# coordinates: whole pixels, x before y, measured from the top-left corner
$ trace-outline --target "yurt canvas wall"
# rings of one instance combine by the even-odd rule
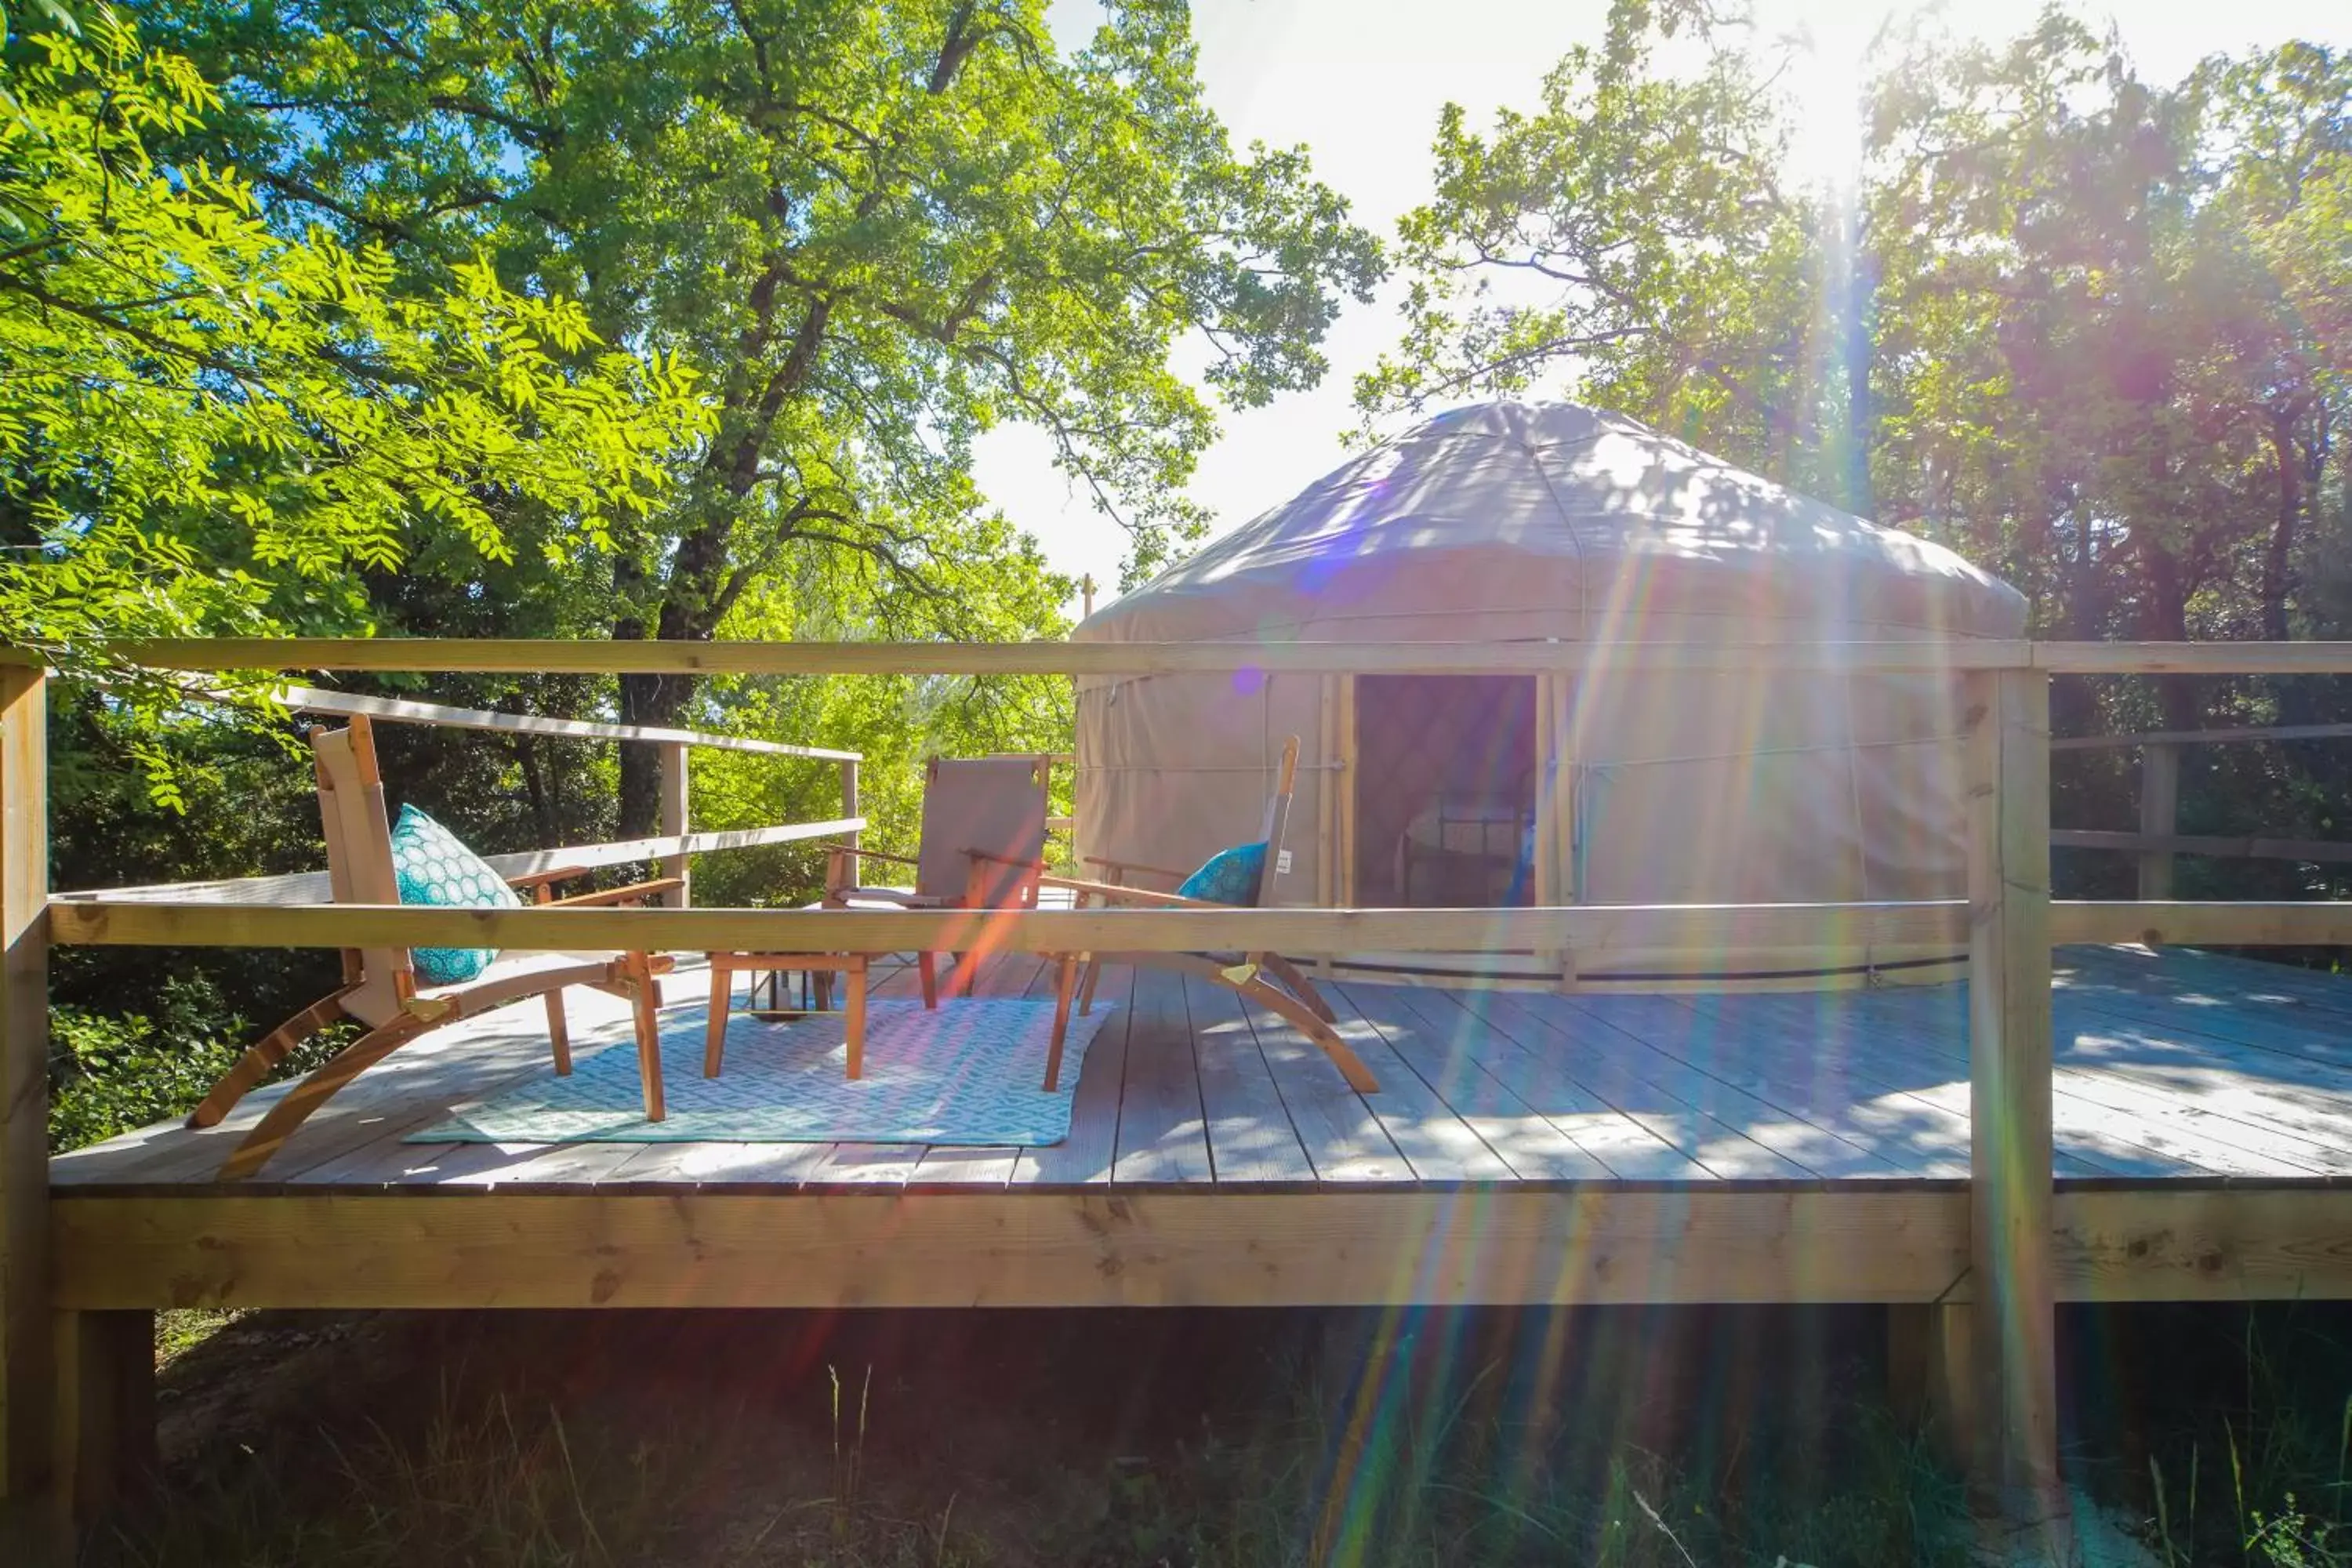
[[[1454,787],[1458,817],[1524,810],[1535,852],[1517,900],[1605,903],[1820,901],[1955,897],[1964,887],[1958,677],[1613,671],[1603,659],[1583,674],[1469,684],[1256,673],[1084,679],[1079,693],[1076,815],[1080,853],[1148,866],[1190,867],[1254,831],[1285,736],[1301,737],[1302,764],[1277,900],[1290,904],[1366,902],[1396,893],[1400,839],[1433,834],[1414,789]],[[1365,455],[1086,622],[1073,637],[1101,641],[1561,641],[1738,644],[2021,636],[2022,597],[1938,546],[1871,523],[1726,465],[1637,423],[1569,405],[1496,404],[1454,410]],[[1719,954],[1696,966],[1622,953],[1583,978],[1787,975],[1895,969],[1943,955],[1836,949],[1808,956]],[[1518,973],[1528,965],[1492,955],[1406,964],[1440,972]],[[1481,885],[1475,877],[1415,877],[1413,903]],[[1443,843],[1496,845],[1490,832],[1453,824]],[[1498,902],[1505,867],[1477,871]]]

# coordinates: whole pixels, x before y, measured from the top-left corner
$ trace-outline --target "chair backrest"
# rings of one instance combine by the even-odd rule
[[[313,730],[311,736],[332,899],[339,903],[398,904],[400,900],[391,844],[391,826],[368,718],[354,717],[347,730]],[[360,984],[362,993],[344,1001],[347,1008],[370,1022],[379,1021],[373,1015],[397,1011],[401,1000],[414,990],[413,968],[408,950],[371,948],[344,953],[347,984]]]
[[[1276,788],[1265,807],[1260,837],[1266,847],[1255,892],[1250,907],[1260,908],[1270,906],[1275,884],[1280,873],[1285,837],[1293,796],[1300,742],[1297,735],[1287,737],[1278,765]]]
[[[980,862],[982,908],[1010,907],[1028,900],[1045,849],[1047,801],[1047,759],[1029,755],[968,759],[933,758],[927,771],[915,889],[918,894],[965,902],[974,883],[972,849],[1000,858]]]

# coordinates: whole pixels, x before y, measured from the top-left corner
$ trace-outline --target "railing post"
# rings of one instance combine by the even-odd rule
[[[2039,669],[2010,668],[1969,677],[1968,724],[1969,892],[1970,908],[1971,1262],[1973,1399],[1965,1402],[1976,1427],[1970,1446],[1979,1505],[2007,1562],[2069,1562],[2065,1493],[2057,1469],[2054,1343],[2052,952],[2050,948],[2048,676]]]
[[[845,758],[839,763],[841,786],[842,816],[847,819],[860,816],[859,800],[859,762],[854,758]],[[858,851],[862,837],[859,831],[853,829],[845,837],[848,850],[845,861],[847,886],[859,886]]]
[[[49,1497],[56,1481],[54,1458],[56,1372],[48,1286],[47,899],[46,691],[39,666],[0,665],[0,1561],[38,1563],[64,1553]]]
[[[2171,838],[2177,835],[2180,746],[2171,742],[2143,742],[2139,805],[2139,832],[2143,839]],[[2138,857],[2137,896],[2140,900],[2167,900],[2172,899],[2175,856],[2170,848],[2143,847]]]
[[[659,746],[658,832],[665,837],[683,837],[688,830],[688,747],[681,742],[665,742]],[[680,854],[663,858],[659,875],[684,879],[689,878],[689,857]],[[664,907],[682,909],[690,905],[690,888],[682,886],[660,896]]]

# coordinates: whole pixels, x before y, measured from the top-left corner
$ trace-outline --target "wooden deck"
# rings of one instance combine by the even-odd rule
[[[1219,987],[1156,971],[1108,971],[1100,995],[1116,1003],[1077,1082],[1071,1134],[1062,1145],[1024,1150],[857,1144],[420,1145],[404,1140],[456,1103],[550,1069],[536,1006],[521,1006],[427,1037],[363,1079],[304,1129],[255,1183],[214,1184],[210,1169],[275,1094],[258,1093],[224,1127],[200,1132],[166,1123],[53,1160],[58,1195],[449,1188],[666,1192],[681,1187],[797,1191],[1111,1185],[1288,1189],[1541,1184],[1939,1184],[1965,1180],[1969,1167],[1965,986],[1894,987],[1858,993],[1591,997],[1352,984],[1328,988],[1346,1034],[1382,1080],[1382,1093],[1359,1097],[1295,1030]],[[2181,950],[2071,949],[2060,955],[2056,1114],[2059,1183],[2309,1184],[2352,1180],[2352,981]],[[1049,994],[1051,971],[1017,954],[992,965],[983,988],[993,994]],[[576,1032],[583,1046],[618,1044],[624,1024],[614,1005],[581,993],[572,1006],[601,1021]],[[669,987],[672,1008],[700,1010],[703,976],[689,968]],[[883,994],[910,991],[903,971],[883,984]]]
[[[1383,1091],[1357,1096],[1306,1039],[1220,988],[1156,971],[1111,970],[1101,994],[1118,1004],[1084,1064],[1067,1142],[1041,1149],[761,1143],[416,1144],[404,1140],[458,1102],[550,1068],[537,1007],[521,1006],[430,1037],[363,1078],[303,1129],[255,1183],[219,1184],[212,1172],[270,1094],[202,1133],[167,1123],[52,1161],[62,1300],[82,1306],[329,1299],[385,1305],[487,1300],[1343,1300],[1402,1293],[1464,1298],[1966,1300],[1969,1147],[1966,990],[1957,985],[1823,994],[1601,997],[1337,984],[1328,993]],[[2060,954],[2055,1091],[2062,1290],[2078,1298],[2344,1294],[2352,1273],[2352,981],[2189,951],[2072,948]],[[1052,972],[1013,954],[983,975],[991,994],[1042,993]],[[515,1275],[478,1251],[497,1236],[556,1250],[539,1275]],[[574,1047],[626,1049],[616,1004]],[[670,987],[673,1007],[699,1010],[702,975],[689,968]],[[359,1254],[409,1240],[419,1274]],[[759,1279],[726,1261],[739,1245],[770,1259]],[[691,1258],[683,1272],[648,1264],[643,1247]],[[1468,1202],[1478,1221],[1450,1240],[1442,1229]],[[421,1196],[472,1199],[465,1205],[373,1203]],[[1255,1199],[1241,1208],[1171,1200]],[[587,1268],[601,1255],[641,1268]]]

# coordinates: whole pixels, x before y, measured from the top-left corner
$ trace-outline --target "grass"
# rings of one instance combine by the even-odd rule
[[[167,1481],[150,1507],[105,1523],[91,1561],[138,1568],[411,1568],[415,1563],[652,1568],[1481,1568],[1573,1563],[1615,1568],[1959,1566],[1971,1542],[1960,1487],[1886,1407],[1876,1365],[1878,1314],[1862,1310],[1570,1312],[243,1314],[184,1346],[163,1372]],[[2352,1314],[2339,1310],[2137,1309],[2067,1315],[2069,1467],[2163,1567],[2342,1568],[2352,1563],[2346,1482],[2352,1456]]]

